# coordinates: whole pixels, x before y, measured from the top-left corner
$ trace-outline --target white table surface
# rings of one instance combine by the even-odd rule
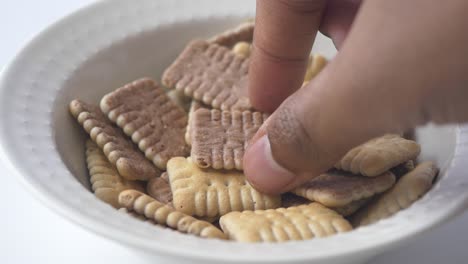
[[[0,172],[3,179],[0,195],[0,263],[111,263],[115,264],[126,263],[138,264],[161,262],[156,259],[143,258],[139,253],[99,236],[71,223],[53,212],[34,199],[19,183],[16,179],[11,178],[0,168]],[[38,32],[54,21],[80,7],[92,2],[92,0],[0,0],[0,35],[0,67],[6,64],[14,55],[22,45]],[[418,237],[398,250],[381,255],[370,263],[374,264],[405,263],[419,264],[444,263],[468,263],[468,212],[450,222]]]

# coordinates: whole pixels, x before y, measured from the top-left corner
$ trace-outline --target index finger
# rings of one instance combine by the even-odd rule
[[[264,112],[272,112],[291,94],[301,86],[307,65],[307,61],[317,32],[325,5],[325,0],[319,0],[311,1],[303,0],[257,0],[257,11],[253,45],[253,52],[249,72],[249,96],[254,107]]]

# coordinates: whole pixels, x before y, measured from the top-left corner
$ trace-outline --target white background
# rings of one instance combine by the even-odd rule
[[[0,194],[0,263],[111,263],[115,264],[128,263],[136,264],[143,263],[154,263],[161,262],[156,259],[148,259],[129,249],[85,230],[69,222],[42,205],[20,186],[19,182],[3,172],[0,164],[0,174],[3,179]],[[54,21],[80,7],[93,1],[89,0],[0,0],[0,68],[4,66],[29,39]],[[393,252],[388,252],[372,261],[371,264],[396,263],[429,264],[434,263],[468,263],[468,212],[453,221],[420,236],[405,244],[399,249]]]

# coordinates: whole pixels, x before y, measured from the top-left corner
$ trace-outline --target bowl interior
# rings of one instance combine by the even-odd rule
[[[452,126],[443,127],[430,125],[416,129],[416,139],[422,146],[421,160],[434,160],[441,169],[438,181],[428,195],[409,208],[389,219],[368,227],[328,238],[299,242],[251,245],[200,239],[146,224],[128,217],[114,210],[91,195],[85,160],[84,143],[87,136],[68,112],[68,103],[75,98],[97,104],[103,95],[135,79],[147,76],[159,81],[163,71],[174,59],[188,42],[195,38],[205,38],[236,25],[253,14],[253,2],[243,1],[165,1],[141,0],[137,6],[126,0],[102,1],[102,2],[59,23],[34,40],[9,67],[0,83],[0,111],[13,114],[0,118],[0,152],[15,173],[45,201],[70,219],[101,234],[142,249],[179,255],[203,258],[234,260],[266,261],[323,259],[359,253],[376,254],[390,245],[427,229],[459,211],[463,201],[467,199],[466,189],[468,185],[460,159],[467,155],[468,150],[462,143],[459,129]],[[336,52],[330,40],[319,35],[313,50],[331,58]]]

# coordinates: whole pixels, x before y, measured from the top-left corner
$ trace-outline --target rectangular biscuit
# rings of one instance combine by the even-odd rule
[[[189,111],[188,112],[188,122],[185,135],[185,140],[187,144],[187,145],[191,146],[191,125],[193,118],[194,112],[199,109],[202,108],[208,108],[206,105],[198,101],[194,100],[192,100]]]
[[[438,172],[438,169],[433,162],[423,162],[403,176],[399,180],[392,188],[384,193],[361,210],[354,216],[352,221],[354,226],[362,226],[374,223],[382,219],[387,218],[408,207],[424,195],[432,186],[432,184]]]
[[[164,204],[171,204],[172,202],[172,192],[169,184],[169,180],[167,174],[167,172],[164,172],[160,177],[156,177],[151,179],[147,182],[146,189],[148,195],[160,202]]]
[[[199,167],[204,168],[211,167],[215,169],[232,169],[243,170],[243,157],[248,143],[269,115],[258,112],[244,111],[222,111],[215,109],[210,110],[206,109],[200,109],[193,113],[191,128],[191,137],[192,146],[191,155],[192,159]]]
[[[393,134],[389,134],[376,138],[350,150],[335,166],[336,168],[354,173],[355,174],[361,174],[365,176],[376,176],[392,168],[409,160],[413,160],[420,154],[420,146],[416,142],[402,138],[401,136]]]
[[[87,140],[86,145],[86,159],[90,177],[90,181],[93,191],[98,198],[118,209],[118,195],[121,191],[129,189],[143,190],[143,186],[141,182],[135,181],[130,181],[122,178],[112,164],[108,160],[100,148],[91,140]]]
[[[235,240],[241,242],[282,242],[292,240],[302,240],[325,237],[339,233],[346,232],[352,230],[350,223],[339,214],[317,203],[311,203],[311,204],[294,207],[254,211],[232,212],[225,215],[220,218],[220,225],[222,229],[228,236],[230,240]]]
[[[247,181],[245,177],[241,172],[235,171],[228,171],[208,169],[201,169],[192,162],[190,158],[175,157],[168,162],[168,174],[173,195],[173,204],[176,209],[187,214],[202,217],[208,216],[209,217],[220,216],[232,211],[254,210],[275,208],[281,206],[280,195],[268,195],[262,194],[255,190]]]
[[[210,223],[196,219],[193,217],[177,211],[173,208],[157,201],[151,197],[135,190],[127,190],[119,193],[119,204],[128,210],[133,211],[152,220],[157,224],[166,225],[181,232],[191,234],[205,238],[212,238],[225,239],[226,235],[220,230]]]
[[[395,182],[395,177],[390,171],[374,177],[366,177],[352,174],[340,171],[330,171],[310,180],[302,185],[292,190],[294,194],[304,197],[312,201],[318,202],[328,207],[339,207],[347,205],[352,202],[371,197],[376,194],[383,192],[392,187]]]
[[[247,79],[249,64],[249,59],[237,55],[229,49],[215,43],[211,43],[201,40],[196,40],[189,43],[182,53],[179,56],[165,71],[162,78],[163,84],[168,87],[183,91],[186,95],[213,107],[213,108],[225,110],[249,110],[251,106],[247,93]]]
[[[165,169],[168,160],[173,157],[178,156],[188,156],[189,150],[184,137],[187,124],[187,115],[184,110],[171,100],[166,94],[163,89],[152,80],[148,78],[142,78],[126,85],[104,96],[101,101],[100,105],[101,109],[108,117],[111,121],[115,123],[139,146],[140,150],[144,152],[147,158],[153,162],[160,169]]]
[[[160,175],[160,171],[148,160],[144,156],[124,134],[110,122],[97,106],[85,103],[79,100],[73,100],[69,106],[71,114],[76,118],[78,122],[102,150],[112,165],[114,165],[121,176],[129,180],[147,180]]]
[[[219,34],[212,37],[208,42],[213,43],[231,48],[238,42],[246,42],[251,43],[253,39],[254,28],[255,24],[254,21],[246,21],[235,27],[236,28],[229,29]]]

